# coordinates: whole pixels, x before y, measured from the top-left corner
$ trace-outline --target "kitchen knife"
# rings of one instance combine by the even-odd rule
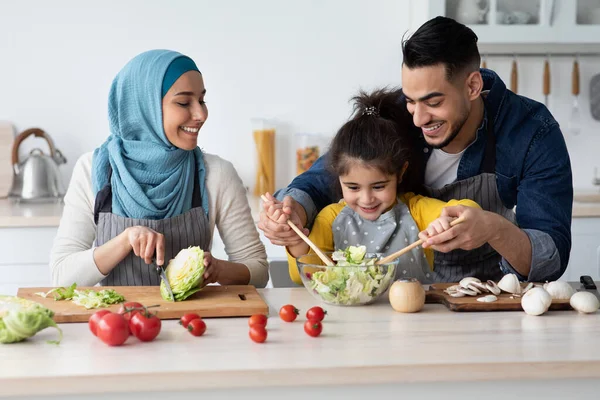
[[[167,278],[164,270],[163,267],[156,264],[156,261],[153,257],[153,262],[154,262],[156,266],[156,270],[161,279],[165,284],[167,291],[169,294],[172,301],[175,301],[174,295],[169,282]]]
[[[576,290],[579,291],[585,291],[589,292],[593,294],[600,300],[600,293],[599,293],[596,285],[591,277],[587,275],[582,275],[584,276],[580,276],[580,279],[581,287]]]

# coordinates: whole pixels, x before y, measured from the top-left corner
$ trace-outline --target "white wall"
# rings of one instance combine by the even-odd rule
[[[35,126],[45,129],[70,161],[61,168],[67,183],[77,156],[99,145],[108,136],[107,95],[113,77],[128,60],[138,53],[151,48],[168,48],[180,51],[195,59],[205,78],[210,116],[201,133],[200,144],[205,150],[221,155],[234,163],[247,186],[254,186],[255,152],[251,132],[250,117],[269,117],[277,120],[277,184],[282,187],[294,176],[293,134],[300,132],[317,132],[331,137],[350,114],[349,98],[360,88],[400,84],[401,38],[407,29],[418,27],[424,18],[423,1],[416,4],[403,0],[304,0],[288,1],[266,0],[223,0],[119,1],[31,0],[0,2],[0,118],[12,121],[19,131]],[[589,108],[589,81],[600,65],[597,58],[581,58],[581,80],[582,132],[578,137],[565,133],[572,160],[575,188],[590,188],[594,165],[600,167],[600,123],[591,119]],[[570,81],[572,59],[552,59],[552,91],[550,108],[562,125],[566,126],[571,104]],[[542,59],[519,59],[520,93],[541,101]],[[511,59],[490,58],[487,65],[508,81]],[[33,138],[26,148],[38,143]]]
[[[399,85],[401,58],[400,38],[409,25],[408,3],[395,0],[303,0],[291,1],[269,0],[220,0],[119,1],[31,0],[27,1],[4,1],[0,3],[0,119],[10,120],[19,131],[36,126],[45,129],[68,159],[68,165],[61,167],[67,183],[77,157],[101,144],[109,134],[107,119],[107,94],[113,77],[128,60],[140,52],[154,48],[169,48],[187,54],[195,60],[204,76],[210,116],[201,133],[200,144],[206,151],[218,154],[234,163],[247,186],[254,186],[255,154],[250,122],[250,117],[269,117],[277,120],[277,184],[283,187],[293,176],[293,135],[297,132],[318,132],[331,136],[350,114],[348,99],[361,87],[367,89],[386,84]]]

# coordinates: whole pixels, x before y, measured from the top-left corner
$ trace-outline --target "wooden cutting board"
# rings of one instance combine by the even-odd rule
[[[113,289],[125,297],[126,301],[136,301],[146,306],[160,305],[152,309],[160,319],[177,319],[187,313],[192,312],[198,313],[202,317],[241,317],[256,314],[268,315],[268,307],[253,285],[240,285],[238,286],[208,286],[201,291],[196,293],[184,301],[178,302],[164,301],[160,295],[158,286],[82,287],[77,289],[91,289],[96,290]],[[83,307],[75,304],[71,301],[55,301],[52,297],[44,298],[34,294],[38,292],[47,292],[53,288],[20,288],[17,293],[18,297],[35,301],[55,312],[54,319],[56,323],[87,322],[89,317],[99,309],[87,310]],[[113,305],[107,309],[116,312],[120,305]]]
[[[476,299],[490,293],[474,296],[468,296],[456,298],[450,296],[443,290],[458,283],[441,283],[439,284],[432,284],[426,294],[426,303],[439,303],[445,305],[450,311],[467,312],[496,311],[523,311],[520,297],[515,297],[511,299],[511,294],[505,293],[500,294],[495,302],[487,303],[477,301]],[[553,300],[549,310],[572,310],[568,300]],[[522,283],[522,287],[526,286]]]

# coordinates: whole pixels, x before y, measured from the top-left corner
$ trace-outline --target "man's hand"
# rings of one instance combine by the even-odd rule
[[[423,231],[419,234],[419,238],[424,240],[422,247],[425,248],[429,247],[437,251],[445,253],[456,249],[471,250],[480,247],[491,239],[493,228],[490,223],[489,213],[477,208],[463,206],[459,205],[444,208],[439,219],[440,223]],[[464,218],[463,222],[452,227],[449,226],[449,221],[461,216]]]
[[[281,203],[270,194],[266,193],[265,197],[269,200],[263,203],[263,209],[260,214],[260,220],[258,226],[264,233],[267,238],[275,245],[286,246],[291,246],[299,244],[302,240],[290,227],[287,221],[290,220],[308,236],[309,231],[303,228],[306,222],[306,214],[304,208],[291,197],[287,195]]]

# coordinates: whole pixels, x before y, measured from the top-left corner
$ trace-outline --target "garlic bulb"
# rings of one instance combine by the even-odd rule
[[[591,293],[587,292],[577,292],[571,296],[570,301],[571,307],[577,311],[581,313],[593,313],[597,311],[600,307],[600,302],[596,296]]]
[[[521,294],[521,287],[518,279],[515,274],[505,274],[497,284],[497,287],[506,292],[513,294]]]
[[[523,296],[521,300],[521,305],[524,311],[529,315],[540,315],[546,312],[550,306],[552,302],[552,297],[546,290],[541,287],[534,287],[527,292]]]
[[[571,285],[569,283],[562,281],[553,281],[543,285],[543,288],[550,294],[553,299],[562,300],[566,300],[570,299],[575,292]]]

